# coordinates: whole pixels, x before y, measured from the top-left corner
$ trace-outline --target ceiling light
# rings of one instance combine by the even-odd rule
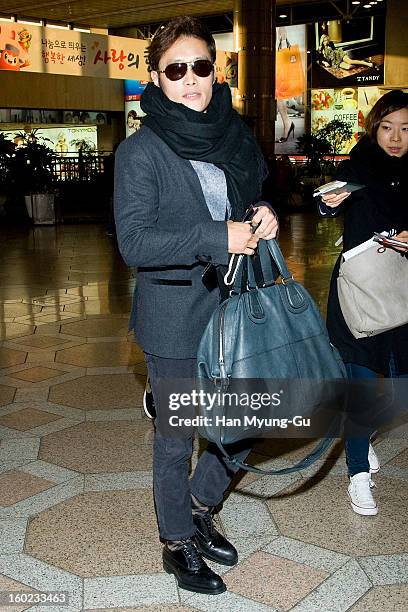
[[[89,33],[92,31],[90,29],[75,27],[74,26],[73,30],[78,32]]]
[[[353,0],[352,3],[354,5],[359,5],[361,3],[360,0]]]
[[[38,21],[27,20],[17,19],[17,23],[23,24],[26,25],[42,26],[43,25],[42,20]]]
[[[47,22],[46,26],[48,27],[65,30],[69,30],[69,25],[62,25],[49,23]]]
[[[279,18],[283,18],[282,19],[289,17],[288,16],[287,14],[281,14],[280,13]]]
[[[365,8],[371,8],[371,5],[370,4],[366,4],[362,6]]]
[[[9,18],[4,17],[0,17],[0,21],[5,22],[14,22],[14,18],[12,17],[7,17]]]

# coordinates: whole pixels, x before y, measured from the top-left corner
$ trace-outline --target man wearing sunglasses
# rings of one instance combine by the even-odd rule
[[[264,160],[252,134],[232,108],[228,84],[216,84],[214,75],[215,41],[206,26],[196,18],[179,17],[157,31],[147,51],[152,80],[142,95],[141,106],[146,115],[140,130],[122,143],[116,154],[115,211],[119,246],[126,263],[137,268],[137,283],[130,322],[130,326],[144,352],[157,412],[153,457],[154,496],[160,535],[164,542],[163,563],[166,571],[175,574],[180,588],[210,594],[222,593],[226,588],[222,578],[209,568],[202,557],[229,566],[237,564],[237,550],[213,526],[212,511],[222,500],[233,473],[211,445],[202,453],[193,475],[189,481],[189,462],[192,452],[192,436],[166,437],[161,425],[169,415],[169,406],[158,392],[158,379],[193,379],[196,375],[196,353],[200,339],[211,315],[220,300],[219,287],[202,281],[203,272],[209,262],[216,267],[228,265],[229,253],[252,255],[259,239],[270,239],[276,235],[277,222],[269,207],[261,203],[256,204],[253,224],[259,225],[253,235],[249,224],[240,222],[247,208],[257,203],[266,173]],[[240,459],[248,455],[248,449],[240,449]]]

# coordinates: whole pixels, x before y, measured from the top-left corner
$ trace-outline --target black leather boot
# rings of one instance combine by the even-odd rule
[[[220,533],[214,527],[212,515],[210,510],[205,512],[193,513],[193,520],[196,530],[193,540],[198,550],[204,557],[222,565],[232,566],[238,563],[238,555],[234,546]]]
[[[174,549],[170,549],[166,544],[163,550],[163,567],[166,572],[175,575],[179,587],[189,591],[207,594],[220,594],[226,591],[226,586],[221,577],[211,570],[203,560],[191,538],[176,544],[178,546]]]

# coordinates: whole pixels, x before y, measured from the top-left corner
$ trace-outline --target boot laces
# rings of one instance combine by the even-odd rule
[[[210,512],[207,512],[202,515],[202,519],[204,520],[206,527],[209,533],[209,535],[213,535],[215,530],[214,524],[213,522],[213,518]]]
[[[182,542],[182,548],[190,564],[192,570],[199,570],[203,565],[203,561],[197,549],[192,541],[189,539]]]

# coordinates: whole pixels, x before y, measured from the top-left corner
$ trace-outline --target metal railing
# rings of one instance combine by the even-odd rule
[[[93,181],[104,172],[104,161],[106,155],[80,155],[79,156],[55,157],[52,162],[52,171],[56,182],[61,182],[70,181],[74,182],[78,181],[82,182]]]

